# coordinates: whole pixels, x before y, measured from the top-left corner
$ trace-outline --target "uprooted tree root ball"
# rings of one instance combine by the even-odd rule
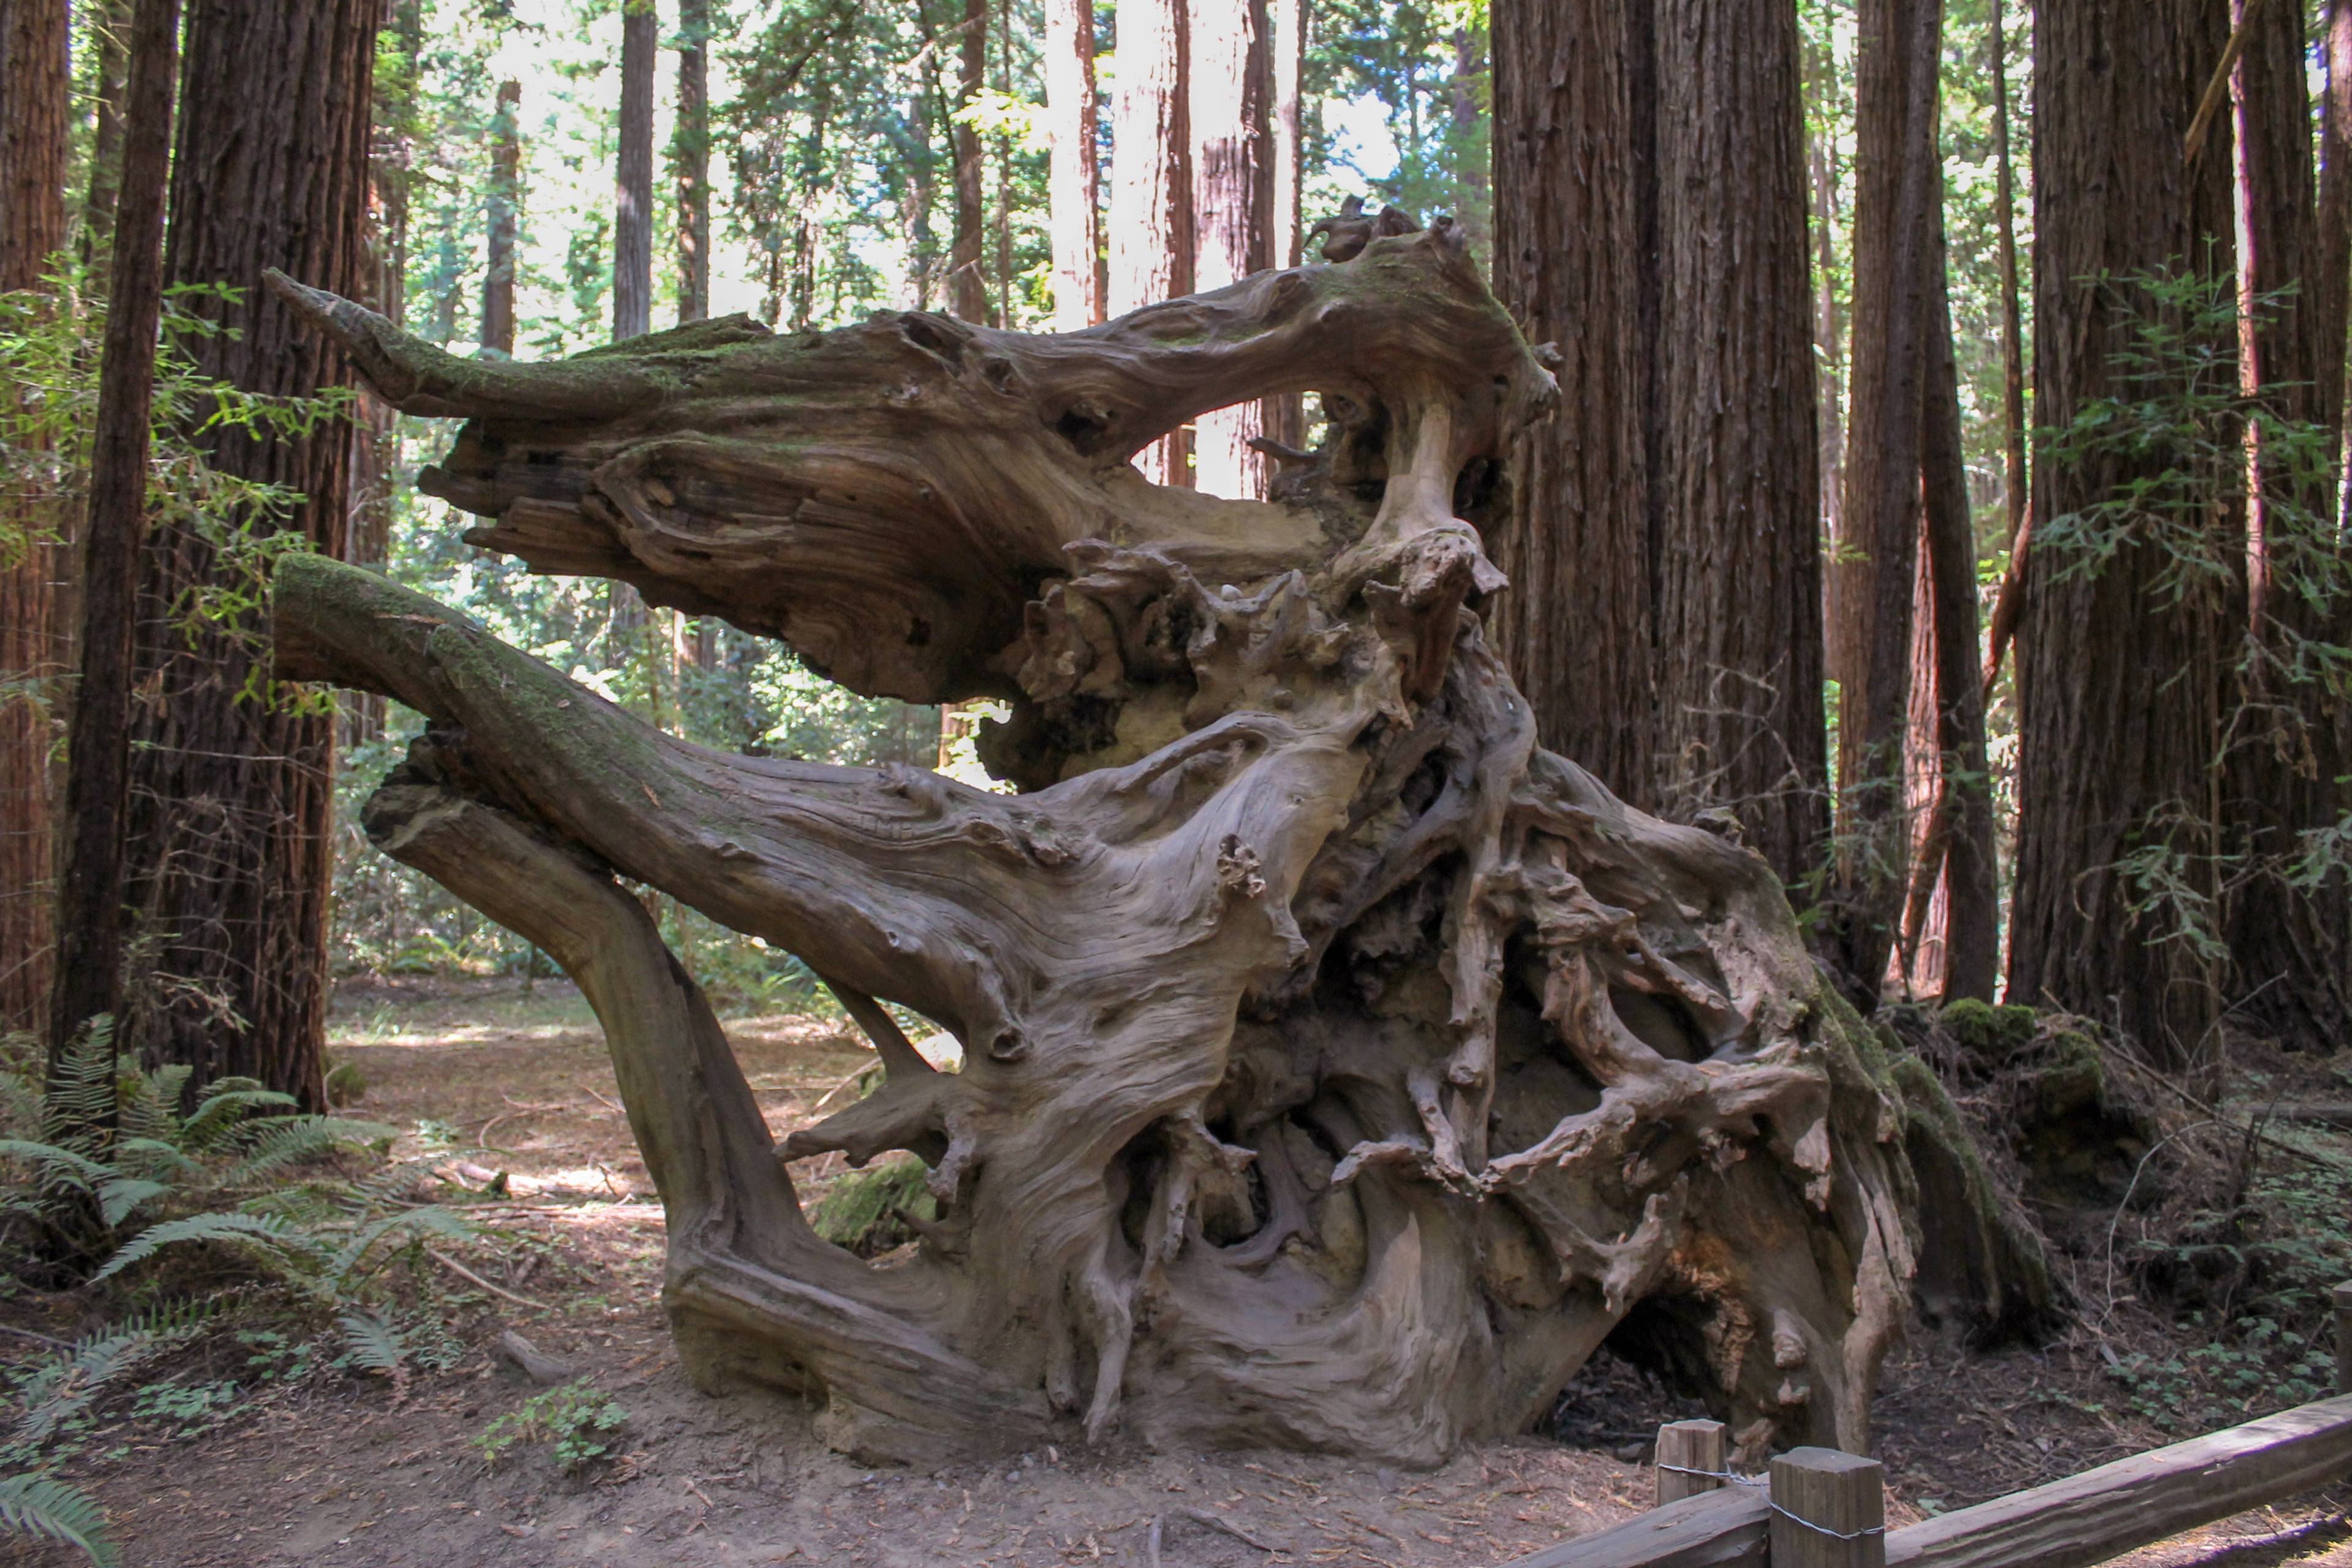
[[[1308,1447],[1417,1465],[1528,1425],[1637,1307],[1643,1346],[1729,1415],[1744,1453],[1801,1439],[1863,1445],[1874,1370],[1908,1303],[1922,1196],[1906,1146],[1924,1134],[1872,1037],[1819,980],[1776,878],[1736,842],[1636,813],[1538,739],[1475,610],[1506,585],[1482,551],[1508,434],[1559,395],[1444,219],[1435,228],[1056,337],[993,331],[921,312],[779,338],[743,320],[698,324],[546,366],[458,362],[344,300],[277,282],[404,409],[472,417],[429,489],[495,521],[470,537],[545,570],[624,579],[650,599],[777,636],[854,689],[929,702],[992,693],[1013,705],[984,750],[1022,795],[989,795],[914,769],[849,769],[719,754],[660,733],[426,599],[333,561],[294,556],[278,569],[275,617],[280,673],[386,692],[435,721],[369,806],[375,842],[553,954],[596,1007],[668,1226],[667,1306],[686,1365],[709,1389],[755,1379],[826,1400],[838,1446],[919,1463],[1123,1430],[1153,1443]],[[868,1031],[888,1072],[878,1090],[775,1147],[711,1010],[619,876],[804,957]],[[1127,459],[1194,415],[1245,399],[1319,391],[1331,431],[1259,504],[1151,487]],[[911,1255],[864,1261],[812,1233],[793,1195],[792,1161],[916,1152],[937,1205]],[[935,1072],[879,1001],[930,1017],[963,1044],[963,1070]]]

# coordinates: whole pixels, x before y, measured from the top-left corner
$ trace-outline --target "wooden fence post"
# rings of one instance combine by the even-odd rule
[[[1715,1420],[1687,1420],[1664,1424],[1658,1429],[1654,1463],[1654,1508],[1717,1489],[1723,1483],[1711,1475],[1690,1475],[1679,1471],[1724,1472],[1727,1463],[1727,1426]]]
[[[1770,1497],[1774,1510],[1769,1526],[1769,1561],[1773,1568],[1885,1568],[1884,1470],[1879,1462],[1833,1449],[1800,1447],[1772,1459],[1769,1473]]]
[[[2339,1394],[2352,1394],[2352,1280],[2336,1285],[2333,1295],[2337,1367],[2337,1390]]]

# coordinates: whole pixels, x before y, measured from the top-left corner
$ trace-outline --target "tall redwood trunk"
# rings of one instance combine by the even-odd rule
[[[658,41],[658,16],[655,0],[624,0],[614,231],[613,334],[616,342],[646,334],[651,326],[653,196],[653,133],[655,79]]]
[[[1238,280],[1271,265],[1274,177],[1271,126],[1271,38],[1266,0],[1189,0],[1189,101],[1194,217],[1194,288],[1205,290]],[[1263,403],[1255,401],[1201,415],[1194,423],[1195,482],[1203,491],[1231,498],[1263,499],[1270,478],[1268,459],[1249,443],[1266,433]]]
[[[1188,29],[1185,0],[1124,0],[1117,16],[1119,89],[1114,121],[1114,174],[1110,216],[1107,310],[1113,316],[1193,291],[1192,178],[1187,100]],[[1192,484],[1188,447],[1180,432],[1145,447],[1135,458],[1135,466],[1155,482],[1189,488]]]
[[[1942,289],[1933,233],[1940,170],[1936,138],[1941,0],[1864,0],[1857,8],[1856,181],[1853,251],[1853,304],[1843,524],[1832,581],[1829,668],[1840,684],[1838,843],[1824,955],[1849,997],[1866,1008],[1874,1004],[1900,918],[1911,847],[1903,773],[1913,638],[1930,291]]]
[[[1654,352],[1659,465],[1652,471],[1658,800],[1678,816],[1721,807],[1735,813],[1748,841],[1792,883],[1814,868],[1827,826],[1815,374],[1811,339],[1801,34],[1794,6],[1753,7],[1733,0],[1666,0],[1657,6],[1656,142],[1661,288]]]
[[[1823,826],[1814,357],[1811,342],[1800,45],[1793,11],[1759,19],[1720,0],[1583,0],[1545,6],[1521,0],[1492,9],[1496,288],[1536,340],[1558,343],[1564,405],[1554,420],[1515,443],[1496,560],[1514,583],[1493,621],[1543,732],[1635,804],[1686,816],[1719,806],[1791,882],[1809,870]]]
[[[2158,542],[2135,537],[2100,569],[2038,542],[2029,555],[2016,656],[2020,713],[2019,816],[2008,977],[2011,1000],[2077,1011],[2117,1026],[2177,1063],[2189,1063],[2209,1042],[2219,1016],[2219,975],[2190,943],[2173,939],[2119,863],[2127,854],[2170,850],[2202,881],[2216,847],[2196,823],[2211,818],[2210,759],[2229,638],[2205,596],[2168,604],[2151,592],[2169,559]],[[2117,354],[2136,346],[2132,315],[2155,304],[2125,279],[2154,268],[2186,266],[2230,275],[2229,159],[2212,147],[2193,165],[2183,159],[2184,136],[2230,27],[2222,0],[2036,0],[2033,118],[2036,422],[2064,430],[2098,400],[2126,392]],[[2169,465],[2161,451],[2133,462],[2105,450],[2063,460],[2046,455],[2032,473],[2034,517],[2066,517]]]
[[[263,626],[239,636],[215,621],[187,624],[187,597],[238,571],[199,530],[183,524],[156,534],[147,548],[136,626],[140,700],[133,716],[129,865],[140,932],[155,942],[155,982],[141,982],[126,1016],[133,1041],[153,1059],[189,1062],[202,1078],[239,1073],[320,1105],[331,822],[332,722],[269,691]],[[373,0],[197,0],[190,11],[164,271],[167,284],[228,282],[241,296],[194,306],[226,330],[188,344],[198,372],[264,395],[308,397],[347,379],[342,356],[306,329],[263,285],[266,268],[354,290],[364,286],[370,89],[378,6]],[[292,488],[306,498],[286,521],[323,555],[343,554],[350,499],[350,433],[332,424],[306,437],[262,439],[235,429],[204,434],[212,463],[223,471]]]
[[[53,1065],[90,1018],[121,1014],[136,605],[145,516],[156,334],[162,301],[162,257],[179,30],[178,0],[136,0],[127,47],[122,163],[111,239],[110,288],[84,524],[79,679],[75,686],[66,788],[62,875],[58,889],[58,982],[50,999],[48,1049]]]
[[[479,345],[502,357],[513,357],[516,337],[514,259],[520,203],[520,81],[509,79],[499,84],[491,129],[492,151],[490,184],[487,196],[488,226]]]
[[[982,263],[985,225],[982,153],[979,129],[962,115],[981,91],[984,82],[989,10],[988,0],[966,0],[959,35],[959,75],[954,104],[957,115],[952,127],[954,225],[951,242],[950,301],[953,313],[968,321],[985,323],[990,319],[987,284]]]
[[[0,690],[0,1030],[38,1028],[47,999],[53,956],[51,910],[53,825],[48,752],[53,733],[44,692],[60,672],[53,590],[60,553],[49,542],[60,520],[54,506],[27,496],[14,515],[0,516],[0,679],[9,683]],[[0,290],[47,291],[46,273],[67,239],[64,194],[68,144],[68,25],[65,0],[11,0],[0,14]],[[10,387],[0,395],[13,401],[20,392]]]
[[[1095,65],[1095,27],[1092,0],[1046,0],[1044,60],[1051,138],[1049,174],[1050,223],[1054,265],[1055,330],[1068,332],[1105,320],[1099,254],[1101,232],[1098,210],[1097,106]]]
[[[681,0],[677,102],[672,150],[677,201],[677,256],[679,323],[702,320],[709,314],[709,260],[710,240],[709,70],[709,0]]]
[[[1497,640],[1548,746],[1575,758],[1632,805],[1654,807],[1648,459],[1643,434],[1651,357],[1641,304],[1647,160],[1640,156],[1633,118],[1650,108],[1634,88],[1646,80],[1647,24],[1625,0],[1495,0],[1490,12],[1495,63],[1495,288],[1531,341],[1558,346],[1562,404],[1551,421],[1522,434],[1511,447],[1507,521],[1488,551],[1513,584],[1490,616]]]
[[[2249,441],[2246,558],[2249,637],[2239,680],[2226,819],[2251,867],[2227,910],[2235,1022],[2298,1047],[2332,1051],[2352,1032],[2352,917],[2341,872],[2299,889],[2286,878],[2305,834],[2332,828],[2352,805],[2342,783],[2347,768],[2341,707],[2302,650],[2309,642],[2343,642],[2352,599],[2345,594],[2330,486],[2294,474],[2273,433],[2258,425]],[[2232,77],[2241,389],[2279,422],[2327,425],[2336,414],[2330,383],[2340,384],[2341,320],[2323,303],[2327,287],[2316,253],[2310,124],[2300,7],[2235,0],[2232,16],[2249,34]]]

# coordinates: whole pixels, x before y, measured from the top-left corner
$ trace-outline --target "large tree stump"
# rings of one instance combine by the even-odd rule
[[[1558,393],[1444,222],[1337,265],[1290,268],[1060,337],[990,331],[922,312],[781,338],[741,320],[698,324],[545,366],[455,361],[352,304],[278,281],[396,404],[472,419],[426,488],[492,520],[469,538],[547,571],[609,575],[663,603],[774,635],[853,689],[929,702],[993,693],[1013,704],[985,753],[1024,793],[992,795],[913,769],[856,770],[724,755],[660,734],[430,601],[333,561],[289,559],[276,588],[280,672],[391,694],[436,722],[368,807],[375,841],[557,956],[597,1008],[669,1226],[667,1301],[685,1364],[707,1388],[752,1378],[827,1400],[838,1445],[921,1462],[1124,1428],[1153,1442],[1309,1447],[1413,1464],[1528,1425],[1619,1325],[1714,1398],[1746,1455],[1793,1439],[1862,1445],[1874,1373],[1914,1272],[1905,1102],[1860,1024],[1819,980],[1774,875],[1735,842],[1638,814],[1537,739],[1475,610],[1506,585],[1479,548],[1505,439]],[[645,882],[807,960],[872,1033],[888,1078],[874,1095],[774,1146],[709,1008],[616,876]],[[1258,504],[1151,487],[1127,459],[1198,412],[1305,389],[1323,393],[1330,435]],[[923,1157],[940,1208],[913,1255],[871,1265],[814,1237],[793,1195],[791,1162],[836,1149],[856,1163],[901,1148]],[[961,1073],[933,1072],[873,999],[916,1009],[964,1043]]]

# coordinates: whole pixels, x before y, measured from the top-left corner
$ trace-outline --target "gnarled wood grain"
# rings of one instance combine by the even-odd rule
[[[1753,853],[1627,808],[1572,763],[1543,752],[1477,613],[1503,588],[1476,532],[1502,442],[1554,389],[1444,223],[1335,265],[1279,271],[1059,338],[989,331],[917,314],[784,340],[716,322],[540,368],[452,362],[343,302],[287,288],[404,407],[474,416],[435,486],[498,519],[478,539],[553,570],[595,570],[782,637],[862,689],[929,698],[996,689],[1013,704],[984,752],[1024,793],[996,795],[913,769],[850,769],[725,755],[661,734],[434,603],[336,562],[292,557],[279,568],[275,607],[280,673],[391,693],[434,722],[370,809],[378,842],[556,953],[597,1005],[671,1226],[667,1300],[688,1364],[708,1387],[750,1377],[824,1394],[844,1447],[912,1460],[1127,1429],[1159,1442],[1312,1447],[1418,1464],[1534,1421],[1604,1337],[1619,1330],[1716,1400],[1744,1458],[1792,1436],[1861,1444],[1876,1362],[1901,1311],[1916,1241],[1901,1093],[1855,1019],[1816,977],[1776,878]],[[706,1005],[614,878],[640,880],[804,959],[874,1021],[887,1075],[876,1093],[772,1147]],[[1126,458],[1201,409],[1299,388],[1323,391],[1331,435],[1259,505],[1149,486]],[[785,1168],[834,1149],[858,1162],[896,1148],[921,1155],[940,1209],[909,1255],[870,1266],[816,1239],[801,1220]],[[898,1041],[877,1001],[914,1008],[962,1042],[963,1070],[937,1073]]]

